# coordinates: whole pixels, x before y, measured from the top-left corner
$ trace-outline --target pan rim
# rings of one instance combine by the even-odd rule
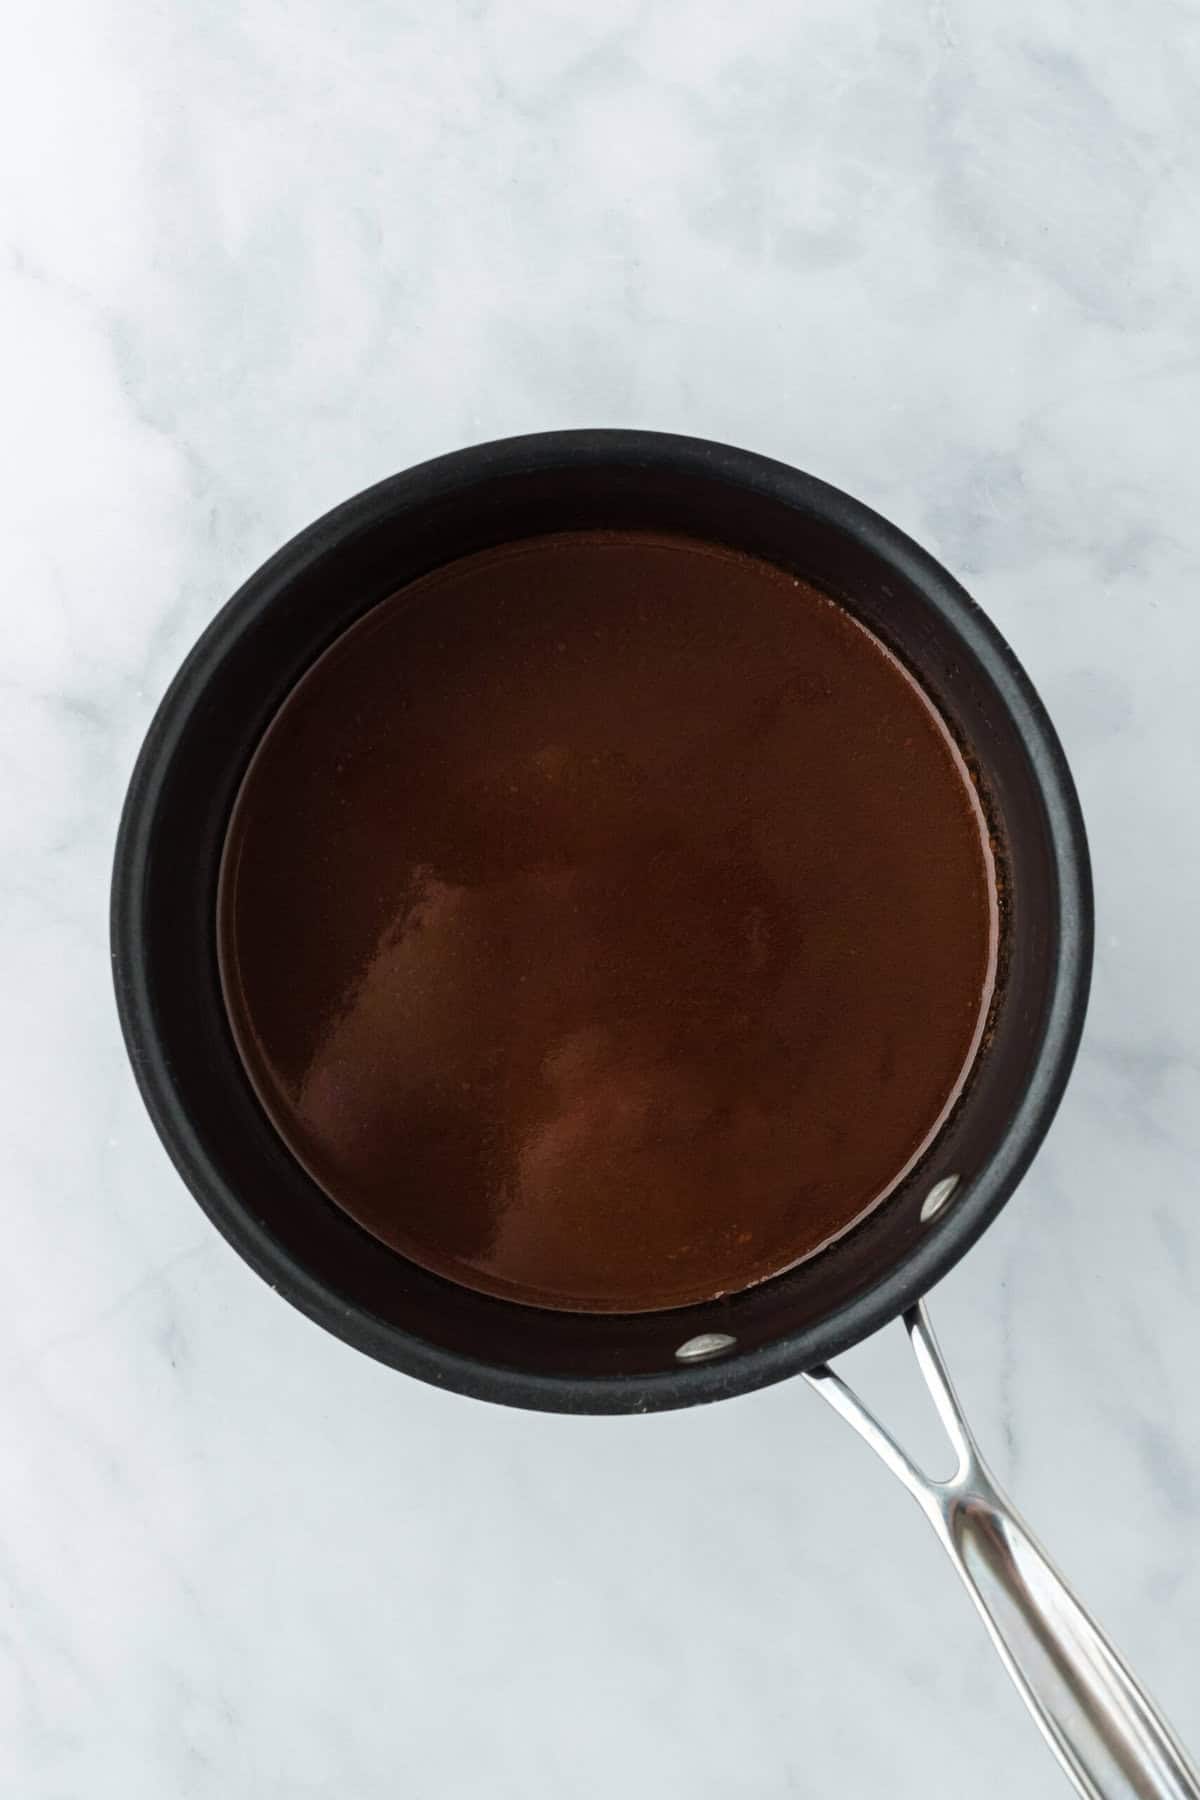
[[[458,450],[387,478],[339,505],[296,535],[246,581],[213,619],[176,674],[151,723],[130,780],[116,842],[111,899],[111,953],[120,1025],[142,1098],[165,1148],[196,1200],[231,1245],[277,1292],[332,1334],[388,1365],[454,1392],[536,1410],[607,1414],[663,1410],[748,1392],[803,1371],[860,1341],[915,1303],[966,1254],[1010,1197],[1039,1148],[1064,1092],[1083,1028],[1091,970],[1093,903],[1086,835],[1076,790],[1059,739],[1031,682],[1000,632],[948,571],[909,537],[866,505],[811,475],[749,451],[703,439],[640,430],[590,429],[510,437]],[[1021,733],[1044,808],[1058,901],[1054,972],[1042,1035],[1027,1081],[995,1154],[945,1220],[873,1286],[830,1318],[752,1349],[639,1377],[536,1374],[437,1346],[389,1322],[330,1287],[257,1220],[248,1202],[228,1185],[194,1126],[158,1029],[142,928],[149,865],[167,772],[187,724],[229,648],[303,573],[380,520],[454,496],[486,479],[550,471],[565,466],[665,470],[747,489],[834,527],[908,579],[982,664]]]

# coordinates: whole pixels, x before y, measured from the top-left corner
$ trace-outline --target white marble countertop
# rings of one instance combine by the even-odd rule
[[[3,299],[5,561],[1,827],[5,1302],[0,1317],[0,1791],[23,1800],[526,1800],[1042,1797],[1066,1792],[925,1525],[871,1455],[798,1383],[683,1415],[587,1421],[511,1413],[433,1392],[342,1347],[273,1297],[208,1226],[159,1150],[126,1068],[109,988],[105,899],[115,818],[139,739],[173,667],[237,581],[308,519],[380,476],[461,442],[541,427],[627,423],[713,436],[786,458],[863,497],[944,557],[1005,630],[1049,703],[1078,776],[1096,859],[1099,952],[1087,1038],[1066,1103],[1035,1169],[990,1234],[936,1294],[933,1314],[996,1469],[1186,1737],[1200,1746],[1200,1026],[1197,672],[1200,661],[1200,14],[1174,0],[929,0],[730,0],[461,0],[461,4],[247,0],[247,4],[18,3],[5,28]],[[883,1408],[903,1412],[915,1381],[898,1328],[849,1360]]]

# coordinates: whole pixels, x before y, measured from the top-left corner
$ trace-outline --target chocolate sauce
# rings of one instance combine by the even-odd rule
[[[412,584],[347,631],[290,695],[256,753],[237,800],[224,855],[218,918],[222,975],[233,1032],[254,1087],[285,1143],[332,1199],[373,1234],[427,1269],[494,1296],[568,1310],[637,1311],[672,1307],[746,1287],[813,1255],[875,1207],[929,1145],[961,1089],[981,1039],[995,974],[997,923],[994,873],[982,811],[960,754],[938,713],[900,663],[838,604],[768,563],[687,538],[589,531],[527,540],[463,559]]]

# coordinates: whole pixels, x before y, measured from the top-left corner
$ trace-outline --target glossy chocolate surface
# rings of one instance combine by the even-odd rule
[[[336,1203],[378,1237],[424,1267],[489,1294],[564,1310],[653,1311],[749,1286],[812,1255],[878,1204],[931,1142],[969,1072],[986,1020],[996,961],[995,880],[982,812],[959,751],[917,682],[845,609],[768,563],[689,539],[591,531],[521,541],[447,565],[376,608],[318,661],[278,713],[242,784],[224,855],[218,923],[223,985],[236,1041],[257,1093],[287,1145]]]

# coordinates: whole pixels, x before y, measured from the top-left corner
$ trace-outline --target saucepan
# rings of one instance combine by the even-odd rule
[[[850,1421],[917,1498],[956,1565],[1023,1696],[1077,1791],[1089,1796],[1200,1800],[1200,1779],[1171,1731],[996,1487],[957,1404],[921,1301],[995,1218],[1029,1166],[1058,1105],[1080,1038],[1090,974],[1093,908],[1084,824],[1063,752],[1033,687],[995,627],[935,559],[867,507],[811,476],[736,448],[639,430],[530,435],[465,449],[384,481],[312,524],[249,579],[203,634],[160,705],[135,768],[120,829],[113,882],[112,950],[121,1024],[143,1099],[179,1172],[217,1228],[270,1285],[328,1331],[397,1369],[461,1394],[526,1407],[590,1414],[654,1411],[725,1398],[800,1373]],[[215,930],[219,857],[235,794],[257,743],[287,693],[329,644],[371,606],[440,564],[510,539],[594,527],[680,531],[768,558],[837,597],[904,661],[940,707],[975,776],[995,845],[1003,905],[1000,978],[985,1041],[968,1085],[932,1147],[883,1204],[817,1257],[757,1287],[701,1305],[629,1316],[557,1312],[494,1299],[434,1277],[375,1240],[330,1202],[288,1152],[258,1104],[234,1047],[221,995]],[[828,1366],[833,1357],[902,1316],[957,1457],[950,1479],[930,1480]]]

